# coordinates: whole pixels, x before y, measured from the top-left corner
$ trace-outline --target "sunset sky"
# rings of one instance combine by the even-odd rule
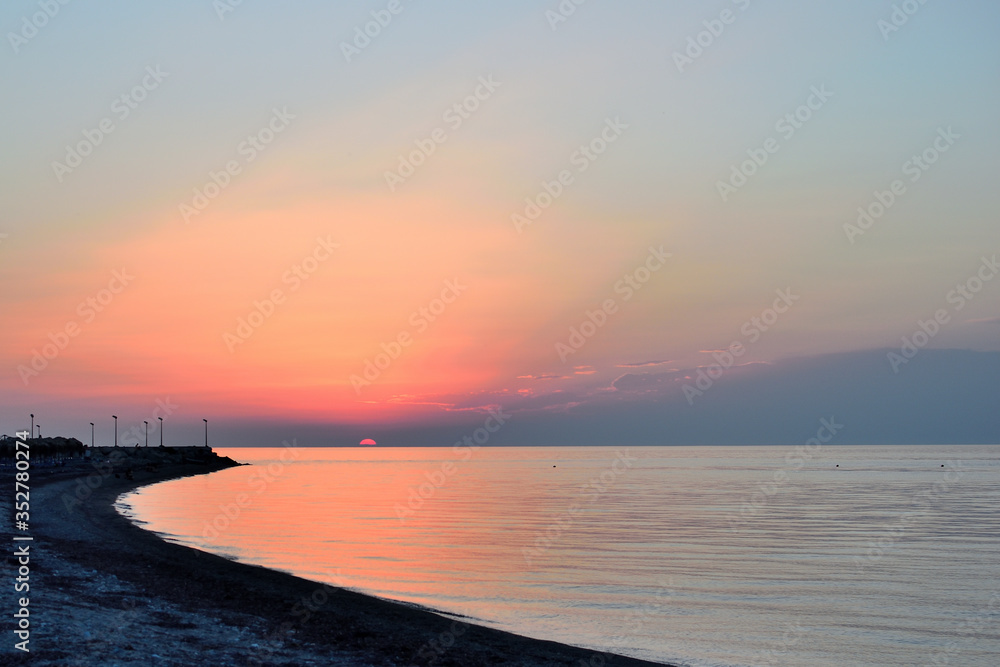
[[[175,444],[199,443],[205,417],[218,444],[278,445],[288,436],[310,444],[351,444],[368,435],[386,444],[451,444],[499,408],[514,416],[495,442],[570,444],[587,436],[644,442],[805,440],[820,418],[848,409],[857,426],[843,441],[998,441],[997,374],[969,375],[969,369],[1000,369],[1000,304],[997,157],[1000,152],[1000,5],[984,0],[926,3],[894,16],[893,2],[560,2],[225,2],[40,3],[17,0],[0,8],[3,159],[0,163],[0,367],[0,433],[25,428],[33,411],[44,435],[72,435],[89,442],[91,420],[106,445],[116,413],[122,429],[165,414]],[[940,434],[901,428],[887,401],[911,416],[948,415]],[[695,381],[735,342],[743,353],[700,395]],[[922,323],[935,332],[912,360],[891,361]],[[775,416],[746,432],[740,414]],[[859,227],[859,206],[874,216]],[[795,407],[789,397],[816,397]]]

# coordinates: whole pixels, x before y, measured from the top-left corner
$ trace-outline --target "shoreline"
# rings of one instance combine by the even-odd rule
[[[123,470],[100,475],[101,483],[78,503],[72,501],[85,479],[94,477],[95,465],[32,471],[32,629],[31,654],[13,650],[12,641],[0,649],[9,664],[57,665],[117,664],[198,665],[208,660],[214,665],[353,665],[420,666],[539,665],[649,667],[665,665],[526,637],[465,622],[434,611],[330,586],[254,565],[245,564],[167,541],[117,512],[113,504],[121,494],[149,484],[240,465],[203,447],[173,448],[173,461],[158,451],[160,463],[129,465],[129,480]],[[119,449],[121,457],[149,456],[154,448]],[[95,456],[110,453],[113,448],[94,448]],[[6,509],[11,498],[0,499]]]

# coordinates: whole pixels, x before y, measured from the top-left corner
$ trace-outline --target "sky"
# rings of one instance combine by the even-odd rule
[[[121,3],[16,0],[1,7],[0,310],[0,432],[27,429],[33,413],[44,435],[66,435],[109,444],[118,414],[123,441],[144,441],[136,425],[163,420],[167,444],[199,444],[207,418],[214,445],[352,444],[371,436],[381,444],[451,444],[504,414],[488,444],[706,444],[802,442],[830,417],[853,423],[838,436],[845,443],[1000,442],[1000,279],[996,156],[1000,151],[1000,6],[986,0],[810,3],[725,0],[697,3],[639,1],[363,2],[189,0]]]

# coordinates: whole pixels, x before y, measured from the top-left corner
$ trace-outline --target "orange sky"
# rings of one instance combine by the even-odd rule
[[[66,414],[66,429],[114,409],[141,419],[158,398],[183,402],[186,418],[239,416],[335,423],[386,423],[448,416],[525,397],[564,407],[594,396],[622,398],[615,381],[628,373],[655,385],[657,372],[681,373],[676,382],[714,362],[710,352],[747,338],[747,324],[770,308],[779,289],[797,294],[795,304],[749,346],[741,364],[893,346],[944,303],[945,296],[997,249],[995,188],[988,187],[1000,140],[994,128],[1000,97],[986,57],[992,6],[943,11],[932,32],[883,40],[861,3],[810,8],[789,16],[754,6],[719,44],[679,72],[671,54],[706,17],[694,5],[627,10],[594,5],[554,28],[531,3],[411,10],[360,54],[344,60],[337,40],[368,15],[347,6],[307,3],[294,19],[277,8],[242,8],[219,23],[200,3],[172,7],[65,14],[0,65],[12,102],[1,111],[9,139],[0,172],[0,305],[9,319],[0,332],[0,388],[5,398],[0,417],[19,423],[29,411]],[[954,317],[931,346],[996,351],[999,290],[991,286]],[[922,153],[943,133],[958,137],[863,236],[846,238],[844,229]],[[725,199],[718,189],[771,138],[780,147]],[[833,93],[791,136],[777,129],[819,90]],[[597,317],[601,324],[567,355],[565,346]],[[57,168],[76,149],[85,154],[71,169]],[[828,34],[813,37],[803,26],[828,25]],[[535,219],[516,226],[514,214]]]

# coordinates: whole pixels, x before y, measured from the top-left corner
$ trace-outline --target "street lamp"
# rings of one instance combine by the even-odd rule
[[[158,417],[158,419],[160,423],[159,430],[160,428],[160,445],[162,448],[163,444],[163,419],[162,417]]]
[[[30,438],[33,439],[34,437],[35,430],[34,425],[34,415],[32,412],[30,415],[31,419],[31,423]]]
[[[116,415],[112,415],[114,420],[114,446],[116,447],[118,446],[117,425],[117,417]]]
[[[208,432],[207,428],[208,420],[206,419],[202,419],[205,424],[205,446],[208,447]]]
[[[144,420],[145,430],[145,447],[148,447],[148,421]]]
[[[94,445],[94,426],[95,426],[93,422],[89,423],[92,427],[92,444],[91,446],[93,449]]]

